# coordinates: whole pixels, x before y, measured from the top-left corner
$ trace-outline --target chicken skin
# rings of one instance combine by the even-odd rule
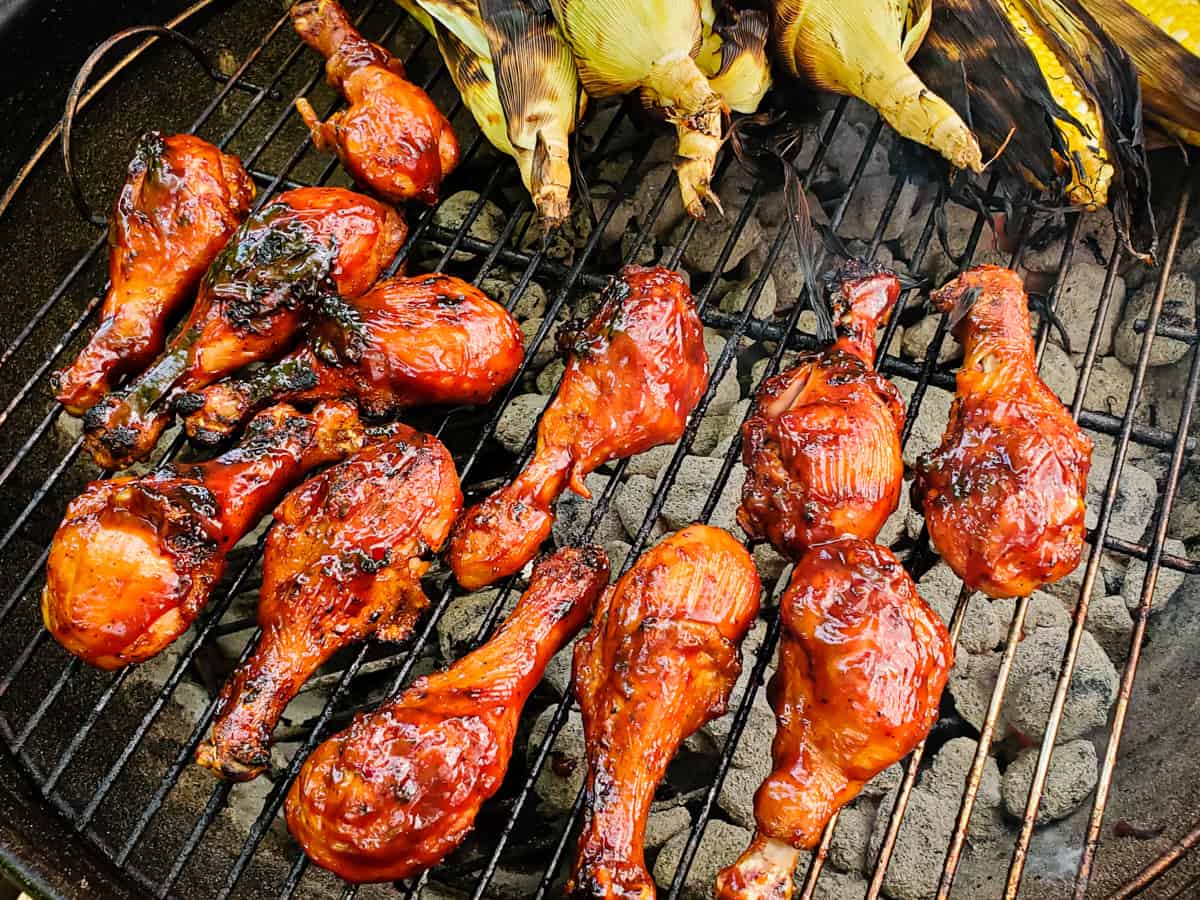
[[[352,176],[361,184],[387,200],[397,202],[413,199],[432,205],[437,201],[441,182],[456,167],[460,150],[453,128],[423,90],[405,79],[402,63],[381,46],[366,40],[355,28],[349,16],[335,0],[301,0],[291,7],[292,24],[301,39],[326,58],[327,81],[342,93],[350,105],[322,123],[306,98],[295,103],[318,149],[335,152]]]
[[[1071,573],[1080,561],[1085,533],[1085,498],[1093,444],[1038,375],[1027,302],[1019,276],[1003,267],[983,266],[964,273],[931,296],[938,309],[951,314],[955,333],[965,347],[950,418],[941,446],[918,461],[913,497],[923,510],[933,546],[968,587],[994,597],[1024,596]]]
[[[588,763],[582,828],[566,895],[576,897],[653,899],[654,883],[644,864],[643,839],[646,820],[657,785],[682,741],[707,721],[723,714],[741,667],[739,645],[758,612],[761,586],[753,561],[743,546],[724,530],[696,524],[663,539],[640,559],[599,602],[591,631],[577,644],[574,660],[574,687],[582,712]]]
[[[508,767],[520,711],[553,656],[584,624],[597,597],[608,583],[608,561],[600,547],[563,549],[535,565],[529,587],[511,614],[488,642],[442,672],[417,679],[409,688],[371,714],[359,716],[349,728],[320,745],[306,760],[286,799],[286,816],[289,828],[310,859],[351,882],[383,882],[410,877],[437,863],[460,844],[473,827],[480,806],[498,790]]]
[[[311,674],[337,651],[372,635],[391,642],[405,639],[427,602],[418,581],[430,564],[426,556],[442,548],[463,499],[451,455],[437,439],[399,424],[393,437],[370,446],[294,489],[276,510],[264,553],[259,623],[263,632],[252,655],[235,671],[223,689],[209,735],[197,750],[197,761],[229,780],[246,781],[262,773],[270,762],[271,736],[281,714]]]
[[[589,321],[564,324],[558,343],[570,356],[557,394],[540,420],[535,455],[515,480],[466,512],[451,538],[450,563],[460,584],[471,590],[518,571],[531,559],[552,529],[556,500],[568,486],[583,498],[591,497],[584,483],[587,475],[609,460],[629,456],[678,439],[703,391],[708,369],[702,329],[689,289],[679,274],[663,267],[628,267],[608,285],[598,310]]]
[[[898,277],[884,269],[854,262],[843,267],[828,284],[837,340],[824,351],[805,355],[797,366],[766,381],[759,390],[753,412],[743,426],[743,459],[747,472],[737,521],[748,534],[769,540],[781,553],[795,559],[811,545],[848,534],[872,541],[898,504],[903,475],[900,435],[904,420],[904,406],[896,388],[874,370],[876,328],[886,321],[900,292]]]
[[[109,221],[109,289],[102,306],[99,327],[72,363],[52,375],[51,385],[56,397],[71,414],[81,415],[103,397],[122,376],[143,370],[163,349],[172,317],[192,298],[201,276],[247,215],[256,190],[239,159],[190,134],[164,136],[152,130],[141,137]]]
[[[206,463],[166,466],[138,478],[126,477],[94,482],[70,504],[50,546],[42,608],[45,626],[63,647],[90,664],[110,670],[151,658],[184,632],[201,611],[224,571],[227,552],[312,468],[344,457],[362,446],[363,430],[352,405],[328,402],[305,415],[286,405],[273,406],[251,421],[241,445]]]
[[[126,390],[108,396],[84,415],[85,442],[99,466],[120,469],[148,455],[172,418],[171,405],[179,392],[195,391],[252,362],[275,357],[288,349],[314,306],[364,294],[395,254],[408,232],[402,218],[393,209],[364,196],[339,188],[302,188],[283,193],[249,218],[208,270],[191,313],[165,354]]]
[[[922,599],[898,559],[887,549],[850,536],[812,547],[798,561],[781,604],[782,628],[779,665],[768,686],[768,697],[778,719],[772,750],[774,770],[755,795],[756,834],[747,852],[718,876],[716,896],[722,900],[785,900],[791,896],[799,850],[815,847],[830,816],[856,796],[867,781],[911,752],[937,720],[940,697],[953,663],[953,650],[944,624]]]
[[[354,398],[363,414],[372,417],[389,417],[405,406],[431,404],[484,404],[516,375],[524,354],[523,337],[518,324],[506,310],[469,284],[452,276],[435,274],[385,281],[347,305],[344,315],[324,316],[315,323],[309,341],[272,366],[213,385],[201,392],[182,396],[176,405],[186,415],[185,426],[192,441],[213,445],[229,437],[251,413],[272,402]]]

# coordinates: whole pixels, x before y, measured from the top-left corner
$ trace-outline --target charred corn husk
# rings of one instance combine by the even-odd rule
[[[1149,118],[1168,132],[1194,145],[1200,146],[1200,43],[1200,5],[1194,0],[1084,0],[1084,5],[1117,43],[1129,53],[1136,65],[1146,113]]]
[[[703,36],[700,50],[695,56],[697,64],[721,99],[728,112],[754,113],[771,84],[770,64],[767,55],[767,44],[770,22],[766,14],[759,10],[738,10],[720,0],[716,9],[710,0],[702,0],[702,22]]]
[[[570,212],[569,134],[573,131],[582,100],[574,59],[546,6],[525,0],[478,0],[480,11],[491,54],[501,106],[505,112],[509,141],[515,150],[523,173],[528,171],[527,186],[546,225],[559,225]]]
[[[397,0],[395,1],[434,37],[452,80],[485,137],[498,149],[515,158],[516,154],[507,136],[507,126],[500,102],[495,73],[486,36],[475,0],[461,2],[429,3],[424,0]]]
[[[772,0],[773,35],[779,57],[794,75],[805,77],[824,89],[857,97],[872,105],[899,134],[936,150],[956,168],[981,171],[982,163],[979,144],[957,111],[924,84],[907,64],[928,28],[931,0],[864,0],[855,4],[839,0]]]
[[[583,86],[589,95],[599,98],[636,92],[664,113],[677,132],[676,167],[684,207],[695,217],[704,216],[704,200],[716,200],[709,187],[722,133],[721,99],[691,56],[700,45],[702,32],[700,0],[550,0],[554,15],[574,54]]]
[[[1140,96],[1133,62],[1077,0],[938,0],[927,36],[912,64],[920,76],[969,120],[986,154],[999,154],[1000,163],[1020,173],[1033,185],[1074,205],[1093,210],[1111,200],[1117,225],[1130,249],[1142,257],[1153,251],[1153,241],[1148,197],[1149,179],[1141,127]],[[1134,248],[1133,233],[1148,235],[1146,245]]]
[[[482,132],[495,147],[514,158],[545,227],[555,227],[565,219],[570,209],[569,135],[573,131],[583,100],[572,56],[548,10],[529,0],[398,0],[435,37],[453,79]]]

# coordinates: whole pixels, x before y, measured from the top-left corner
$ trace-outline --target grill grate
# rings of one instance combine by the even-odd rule
[[[0,488],[16,498],[16,512],[0,538],[6,584],[14,585],[0,607],[0,622],[19,649],[0,678],[0,734],[48,802],[149,896],[172,896],[231,799],[231,784],[207,781],[207,791],[179,799],[192,756],[215,711],[214,693],[183,743],[168,750],[166,770],[135,788],[137,765],[171,701],[203,663],[216,640],[241,640],[244,660],[257,637],[254,618],[227,618],[237,594],[252,586],[261,537],[179,646],[154,697],[119,737],[120,747],[93,772],[87,760],[114,712],[130,694],[136,670],[95,673],[61,651],[25,610],[35,608],[48,548],[42,523],[55,521],[72,492],[63,483],[80,456],[81,439],[49,458],[63,409],[45,399],[46,375],[92,324],[100,294],[80,306],[72,319],[72,288],[96,279],[106,241],[102,235],[74,263],[0,355],[0,373],[22,367],[0,417],[14,451],[0,472]],[[1111,254],[1070,409],[1088,430],[1115,438],[1110,470],[1031,791],[1001,896],[1018,896],[1049,761],[1104,551],[1147,561],[1146,574],[1075,886],[1075,897],[1082,897],[1091,874],[1156,582],[1162,567],[1195,574],[1200,564],[1164,551],[1167,525],[1189,443],[1188,430],[1200,380],[1200,354],[1192,354],[1179,425],[1173,433],[1135,420],[1155,334],[1196,343],[1197,334],[1159,325],[1170,271],[1188,209],[1190,185],[1178,198],[1157,290],[1146,320],[1130,395],[1121,413],[1083,408],[1122,259],[1120,248]],[[524,195],[494,240],[482,240],[469,233],[490,201],[514,186],[516,173],[505,163],[493,165],[482,185],[468,184],[463,175],[496,158],[456,101],[446,109],[464,140],[463,163],[445,190],[478,189],[478,197],[453,228],[436,223],[434,208],[411,215],[411,235],[389,271],[395,271],[416,250],[441,252],[423,268],[442,269],[468,253],[475,285],[501,266],[521,273],[507,302],[512,310],[534,279],[557,285],[519,374],[482,418],[454,411],[425,425],[442,438],[472,435],[452,446],[466,492],[477,495],[494,475],[496,427],[554,326],[614,269],[600,251],[600,236],[631,198],[643,168],[635,163],[597,212],[589,237],[569,262],[555,259],[552,246],[526,247],[530,205]],[[333,160],[317,160],[307,139],[288,135],[293,98],[320,92],[321,64],[292,35],[285,16],[271,24],[188,129],[237,149],[260,187],[259,204],[279,190],[343,177]],[[391,692],[409,681],[440,620],[460,594],[446,578],[413,641],[392,655],[365,644],[316,679],[329,696],[316,718],[289,736],[299,746],[263,796],[260,810],[218,881],[188,881],[183,896],[317,896],[332,883],[292,847],[289,867],[258,865],[288,787],[311,748],[363,704],[363,683],[385,679]],[[693,285],[703,321],[729,335],[695,413],[664,471],[630,546],[624,569],[652,542],[656,523],[704,418],[744,338],[773,342],[763,379],[780,370],[787,351],[815,346],[800,326],[803,302],[768,320],[752,313],[790,237],[784,226],[773,236],[740,312],[721,312],[713,292],[743,230],[773,185],[761,177],[748,188],[706,282]],[[477,899],[492,885],[571,706],[569,691],[553,707],[552,717],[518,784],[506,786],[494,828],[479,828],[474,868],[455,877]],[[765,633],[742,694],[732,697],[734,716],[716,768],[702,792],[668,897],[679,897],[778,639],[777,602],[782,583],[770,599]],[[1108,534],[1119,484],[1130,445],[1171,451],[1168,475],[1156,503],[1153,537],[1144,544]],[[950,894],[1029,604],[1026,598],[1016,602],[997,678],[942,869],[939,897]],[[880,371],[913,384],[903,439],[907,444],[928,390],[953,390],[953,375],[936,363],[949,326],[942,316],[924,361],[913,362],[890,352],[901,316],[895,314],[880,339]],[[924,751],[924,743],[909,758],[867,894],[878,897]],[[534,896],[552,896],[559,888],[571,830],[582,808],[580,795],[560,832],[541,848],[547,858]],[[370,0],[356,15],[380,43],[411,36],[403,15],[382,0]],[[876,117],[828,226],[837,233],[880,141],[883,125]],[[803,165],[803,187],[811,189],[851,109],[842,99],[827,118],[814,153]],[[655,194],[638,230],[622,248],[625,261],[639,259],[676,187],[672,177]],[[582,162],[591,174],[622,139],[627,117],[623,108],[602,127]],[[593,505],[584,536],[595,533],[626,476],[629,460],[616,464]],[[1069,213],[1064,246],[1047,300],[1053,309],[1065,288],[1081,218]],[[446,92],[448,79],[423,37],[411,47],[410,67],[428,73],[422,86]],[[865,253],[876,256],[910,176],[899,175],[892,185]],[[698,518],[710,520],[741,451],[735,434]],[[939,206],[929,203],[910,268],[917,270],[936,247]],[[830,822],[804,879],[801,898],[814,897],[834,832]],[[249,95],[244,108],[222,134],[213,132],[213,118],[237,85]],[[517,585],[509,579],[486,609],[474,640],[488,636]],[[32,338],[59,321],[66,323],[44,357],[29,364],[26,351]],[[688,220],[663,262],[678,267],[699,226]],[[957,269],[967,268],[984,235],[985,218],[978,214]],[[148,868],[162,829],[174,844],[160,873]],[[964,589],[948,626],[957,642],[971,598]],[[84,710],[74,727],[46,738],[52,719],[70,717],[70,708]],[[715,182],[719,189],[738,165],[726,148],[719,159]],[[1009,261],[1016,267],[1027,252],[1031,228],[1027,219]],[[14,687],[37,682],[37,702],[16,703]],[[428,876],[395,886],[406,898],[422,895]],[[163,826],[164,809],[182,805],[193,818]],[[114,827],[110,807],[134,810],[121,829]],[[28,555],[11,551],[18,537],[44,549]],[[268,97],[279,90],[288,102],[272,117]],[[651,141],[636,137],[634,159],[644,158]],[[170,459],[183,448],[177,436],[160,458]],[[532,452],[532,433],[508,474]],[[1038,332],[1039,356],[1050,335],[1045,321]],[[240,81],[251,71],[262,81],[252,89]],[[919,301],[910,289],[899,307]],[[928,549],[923,533],[912,556]],[[87,786],[66,788],[81,776]]]

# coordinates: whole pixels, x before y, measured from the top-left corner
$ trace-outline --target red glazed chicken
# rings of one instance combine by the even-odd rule
[[[922,506],[933,546],[966,585],[994,597],[1023,596],[1074,571],[1080,560],[1085,534],[1085,502],[1092,443],[1038,375],[1026,296],[1019,277],[1012,271],[991,265],[969,270],[932,295],[937,308],[952,315],[954,332],[965,347],[950,418],[941,446],[918,461],[913,497]]]
[[[294,489],[276,510],[264,553],[259,622],[262,632],[254,652],[234,673],[224,687],[209,735],[197,750],[197,761],[229,780],[247,781],[264,771],[270,760],[271,736],[281,714],[311,674],[339,650],[372,635],[384,640],[403,641],[428,603],[418,581],[430,564],[427,557],[440,549],[463,502],[451,455],[437,439],[399,424],[393,437],[367,448]]]
[[[743,428],[743,458],[747,473],[737,520],[749,535],[768,539],[781,553],[796,559],[811,545],[848,534],[872,541],[898,504],[903,475],[900,435],[904,420],[903,403],[896,388],[874,370],[875,331],[887,318],[900,292],[900,281],[890,271],[850,262],[830,282],[830,304],[837,335],[836,343],[819,353],[807,354],[795,367],[766,381],[759,389],[754,408]]]
[[[562,326],[559,346],[570,355],[559,390],[539,422],[536,453],[516,479],[465,513],[451,539],[450,562],[459,583],[470,590],[516,572],[530,560],[552,529],[556,500],[567,487],[587,499],[586,476],[605,462],[678,440],[707,380],[707,360],[701,324],[688,287],[679,274],[664,268],[627,267],[607,288],[600,307],[590,320]]]
[[[314,324],[309,340],[275,364],[213,385],[198,393],[182,395],[177,404],[191,440],[210,445],[228,438],[251,413],[269,403],[285,400],[294,402],[353,397],[365,416],[388,417],[407,406],[427,404],[486,404],[515,375],[525,354],[519,325],[506,310],[469,284],[452,276],[433,274],[385,281],[347,305],[343,315],[324,316]]]
[[[618,898],[654,898],[654,884],[644,862],[643,841],[646,819],[658,784],[682,741],[707,721],[723,714],[741,667],[739,645],[758,612],[761,586],[753,561],[743,546],[724,530],[696,524],[664,539],[647,552],[605,595],[598,606],[592,628],[576,647],[574,662],[575,691],[582,710],[588,765],[582,826],[567,894],[573,897]]]
[[[123,375],[140,372],[162,351],[173,316],[191,300],[200,278],[249,212],[256,189],[239,160],[196,136],[185,134],[166,136],[150,131],[141,137],[109,221],[109,288],[101,309],[99,327],[72,363],[52,375],[52,391],[69,412],[79,416],[101,399]]]
[[[166,352],[127,389],[105,398],[84,416],[85,441],[97,463],[106,468],[121,468],[147,456],[172,418],[171,404],[179,392],[197,390],[253,362],[276,357],[291,346],[313,306],[322,301],[335,302],[337,297],[352,298],[366,292],[395,254],[408,230],[397,212],[367,197],[339,188],[303,188],[283,193],[249,218],[204,275],[195,307]]]
[[[340,459],[362,446],[363,430],[352,405],[329,402],[304,415],[287,405],[274,406],[251,421],[241,444],[207,463],[166,466],[138,478],[125,477],[91,483],[70,505],[52,541],[47,564],[47,583],[42,596],[42,613],[48,631],[69,651],[97,667],[112,669],[151,658],[184,632],[203,608],[225,569],[226,553],[270,511],[285,492],[315,466]]]
[[[488,642],[439,673],[417,679],[407,690],[372,713],[357,718],[351,727],[321,744],[305,762],[285,802],[289,829],[313,861],[352,882],[379,882],[407,878],[433,865],[460,844],[472,828],[481,804],[498,790],[510,760],[519,714],[551,658],[584,624],[597,597],[608,583],[608,562],[600,547],[563,549],[535,565],[529,586],[510,616]]]
[[[402,63],[381,46],[366,40],[357,30],[344,9],[334,0],[301,0],[291,7],[292,24],[302,40],[325,57],[328,82],[342,93],[350,105],[322,123],[306,98],[298,100],[296,106],[318,148],[333,151],[359,183],[392,202],[416,199],[430,205],[437,201],[441,182],[458,165],[459,147],[453,128],[423,90],[405,79]]]
[[[867,781],[911,752],[937,720],[940,697],[954,659],[946,627],[921,598],[900,561],[887,549],[850,536],[812,547],[799,559],[781,604],[782,632],[778,669],[768,685],[768,697],[778,719],[772,750],[774,770],[755,795],[756,834],[745,854],[718,876],[716,894],[722,900],[785,900],[792,895],[793,875],[801,850],[815,847],[830,816],[856,796]]]

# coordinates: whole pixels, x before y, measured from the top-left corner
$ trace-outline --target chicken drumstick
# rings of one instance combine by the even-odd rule
[[[1018,274],[996,266],[983,266],[964,273],[931,296],[938,308],[955,318],[954,331],[964,346],[964,361],[958,373],[956,395],[941,446],[918,461],[913,495],[923,508],[932,544],[966,585],[994,597],[1023,596],[1074,571],[1080,560],[1085,532],[1085,498],[1093,444],[1038,375],[1026,297]]]
[[[126,390],[108,396],[84,415],[85,441],[97,463],[106,468],[121,468],[148,455],[172,417],[171,403],[176,392],[197,390],[252,362],[273,357],[289,347],[311,307],[323,301],[338,305],[340,297],[352,298],[366,291],[397,251],[408,230],[397,212],[370,198],[339,188],[303,188],[284,192],[249,218],[205,274],[192,312],[165,354]]]
[[[842,268],[829,283],[831,308],[837,332],[837,342],[821,352],[806,355],[797,366],[766,381],[759,390],[753,412],[743,426],[743,458],[747,472],[737,521],[748,534],[767,539],[782,553],[795,559],[810,546],[848,533],[872,541],[898,503],[903,475],[900,434],[904,419],[903,403],[896,388],[874,370],[875,331],[887,318],[899,294],[900,280],[887,270],[853,262]]]
[[[433,274],[387,280],[348,304],[343,318],[323,317],[314,326],[310,340],[277,363],[244,377],[235,377],[179,399],[177,409],[188,414],[184,422],[190,439],[201,444],[217,444],[231,435],[252,412],[271,402],[354,398],[365,416],[388,417],[406,406],[426,404],[483,404],[514,377],[524,355],[523,338],[518,324],[506,310],[469,284],[453,276]]]
[[[352,405],[330,402],[305,415],[286,405],[275,406],[252,419],[241,445],[206,463],[165,466],[142,477],[93,482],[71,503],[51,545],[41,608],[47,629],[66,649],[97,667],[112,669],[150,658],[185,631],[200,612],[224,570],[227,552],[273,507],[283,493],[313,467],[342,458],[362,446],[363,431]]]
[[[73,362],[53,375],[51,385],[57,399],[73,414],[80,415],[101,399],[121,376],[143,369],[163,350],[172,317],[191,299],[201,276],[248,213],[256,189],[238,158],[224,153],[206,141],[189,134],[166,136],[150,131],[141,137],[109,220],[109,289],[101,309],[99,327]]]
[[[467,836],[481,805],[498,790],[508,765],[520,711],[553,656],[585,622],[595,600],[608,582],[608,561],[599,547],[563,549],[535,565],[529,588],[490,641],[439,673],[417,679],[407,690],[369,715],[358,717],[351,727],[321,744],[306,761],[286,800],[286,816],[290,830],[313,861],[352,882],[381,882],[409,877],[437,863]]]
[[[856,796],[868,780],[909,753],[924,737],[937,719],[940,697],[954,657],[946,628],[920,597],[911,579],[890,550],[850,536],[812,547],[797,563],[781,604],[782,632],[779,665],[767,691],[778,720],[772,751],[774,770],[755,795],[756,835],[738,861],[718,875],[716,895],[723,900],[785,900],[791,896],[798,851],[816,846],[831,815]]]
[[[427,204],[436,203],[441,182],[458,165],[459,147],[453,128],[424,91],[404,78],[403,64],[380,45],[367,41],[355,28],[348,14],[335,0],[301,0],[290,8],[294,29],[307,44],[326,58],[327,81],[342,93],[350,105],[322,123],[306,98],[295,102],[317,148],[334,151],[357,181],[393,203],[415,198]]]
[[[372,634],[389,641],[403,640],[428,603],[418,581],[430,564],[423,556],[440,549],[463,502],[451,455],[437,439],[399,424],[393,437],[369,447],[294,489],[276,510],[264,553],[259,623],[263,632],[253,653],[234,673],[223,688],[210,734],[197,750],[197,761],[230,780],[243,781],[256,777],[269,764],[271,736],[282,712],[311,674],[337,651]]]
[[[608,460],[632,455],[679,438],[707,380],[707,361],[702,328],[689,289],[679,274],[663,267],[645,268],[630,266],[608,285],[599,310],[586,322],[568,323],[559,333],[560,348],[571,353],[559,390],[540,420],[535,455],[515,480],[466,512],[451,538],[450,563],[461,586],[475,589],[519,570],[534,554],[553,528],[555,501],[567,486],[587,499],[586,476]]]
[[[574,660],[575,691],[582,710],[588,764],[583,823],[567,894],[574,897],[621,898],[654,898],[654,884],[644,864],[642,843],[646,819],[657,786],[681,742],[707,721],[723,714],[740,669],[740,643],[758,611],[761,586],[753,561],[742,545],[724,530],[696,524],[666,538],[644,555],[600,600],[591,631],[577,644]]]

